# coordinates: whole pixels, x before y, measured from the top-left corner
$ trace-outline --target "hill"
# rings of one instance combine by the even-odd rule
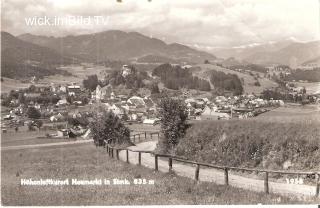
[[[20,39],[26,41],[53,49],[59,52],[62,51],[68,54],[71,54],[77,57],[85,60],[98,62],[108,60],[134,60],[147,55],[154,55],[168,57],[172,59],[179,59],[186,62],[191,62],[202,63],[205,59],[214,60],[216,57],[210,53],[199,51],[183,45],[175,43],[171,44],[167,44],[159,39],[148,37],[136,32],[126,32],[115,30],[106,31],[98,33],[74,36],[58,37],[54,37],[38,36],[30,34],[24,34],[19,36]]]
[[[200,70],[193,71],[195,76],[198,76],[199,78],[206,79],[210,76],[212,71],[221,71],[228,74],[234,74],[238,76],[243,83],[244,94],[245,93],[249,93],[249,94],[253,93],[260,94],[264,89],[279,86],[274,82],[268,79],[260,77],[258,80],[260,84],[260,86],[256,86],[255,84],[256,80],[254,77],[249,74],[238,72],[233,70],[218,66],[210,64],[201,64],[196,66],[200,68]]]
[[[66,75],[68,74],[60,70],[55,69],[56,65],[71,63],[73,59],[65,57],[61,55],[57,52],[51,49],[27,42],[21,40],[6,32],[1,32],[1,41],[2,45],[1,50],[1,63],[2,67],[1,72],[1,76],[12,78],[21,78],[35,76],[41,77],[58,73]]]

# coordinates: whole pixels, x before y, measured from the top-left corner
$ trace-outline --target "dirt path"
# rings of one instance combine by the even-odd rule
[[[91,140],[80,140],[76,141],[60,142],[53,143],[41,144],[25,145],[13,146],[1,147],[1,151],[10,150],[26,149],[31,148],[47,147],[54,146],[68,145],[75,144],[89,143],[94,141],[90,139]]]
[[[290,184],[273,182],[269,182],[269,189],[270,193],[277,193],[283,195],[293,195],[304,199],[315,196],[316,191],[316,187],[314,186],[306,185]],[[259,192],[264,191],[264,181],[257,179],[253,179],[229,173],[229,185],[236,187]],[[214,169],[207,169],[201,168],[199,175],[200,181],[204,181],[213,182],[217,184],[224,184],[224,174],[222,171]],[[178,162],[173,161],[173,168],[174,172],[178,175],[187,177],[194,178],[195,166],[186,165],[177,163]],[[142,150],[151,151],[155,149],[157,141],[150,141],[138,144],[129,148],[133,150]],[[142,161],[142,165],[154,169],[154,157],[150,154],[145,153],[141,155]],[[158,167],[159,171],[164,172],[168,172],[168,162],[163,160],[158,160]],[[129,152],[129,162],[132,164],[138,164],[138,153]],[[121,160],[126,161],[126,155],[125,151],[120,151],[119,156]]]

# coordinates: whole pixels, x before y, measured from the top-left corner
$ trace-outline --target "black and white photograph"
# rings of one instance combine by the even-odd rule
[[[229,205],[279,206],[294,205],[317,208],[320,203],[320,0],[62,0],[1,0],[1,206],[118,206]]]

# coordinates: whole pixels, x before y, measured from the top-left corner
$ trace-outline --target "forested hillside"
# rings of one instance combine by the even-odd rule
[[[164,64],[159,66],[154,69],[152,75],[160,77],[161,80],[166,88],[177,90],[181,88],[195,89],[205,91],[209,91],[211,90],[209,82],[203,79],[201,79],[193,75],[191,70],[182,68],[181,66],[174,66],[170,64]]]

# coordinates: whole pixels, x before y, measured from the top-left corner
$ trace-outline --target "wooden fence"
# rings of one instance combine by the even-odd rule
[[[105,147],[110,157],[115,158],[119,160],[119,152],[122,150],[126,152],[126,162],[130,164],[129,157],[129,152],[138,152],[138,165],[141,165],[141,154],[150,154],[154,155],[154,170],[158,172],[158,161],[160,157],[168,158],[168,170],[172,172],[173,166],[173,161],[181,162],[187,164],[191,164],[196,165],[194,176],[195,181],[199,181],[199,173],[201,167],[207,167],[215,169],[224,170],[224,184],[229,185],[229,170],[251,172],[264,173],[264,192],[269,195],[269,174],[293,175],[297,175],[299,176],[303,175],[314,176],[315,178],[315,196],[319,198],[320,188],[320,172],[289,172],[285,171],[265,170],[260,169],[244,168],[224,166],[215,165],[207,163],[204,163],[193,161],[188,160],[185,158],[172,155],[155,153],[154,151],[149,151],[133,150],[125,148],[120,148],[112,147],[109,143],[108,145],[105,139]],[[133,135],[133,141],[135,141],[135,136],[138,135],[138,141],[142,141],[140,134],[144,134],[146,140],[147,134],[145,131],[144,133]],[[158,135],[159,137],[159,132],[148,133],[152,135]]]
[[[133,143],[135,143],[147,140],[149,138],[146,136],[150,135],[150,140],[154,139],[155,138],[159,138],[160,133],[158,132],[141,132],[143,133],[138,133],[131,136],[130,139]]]

